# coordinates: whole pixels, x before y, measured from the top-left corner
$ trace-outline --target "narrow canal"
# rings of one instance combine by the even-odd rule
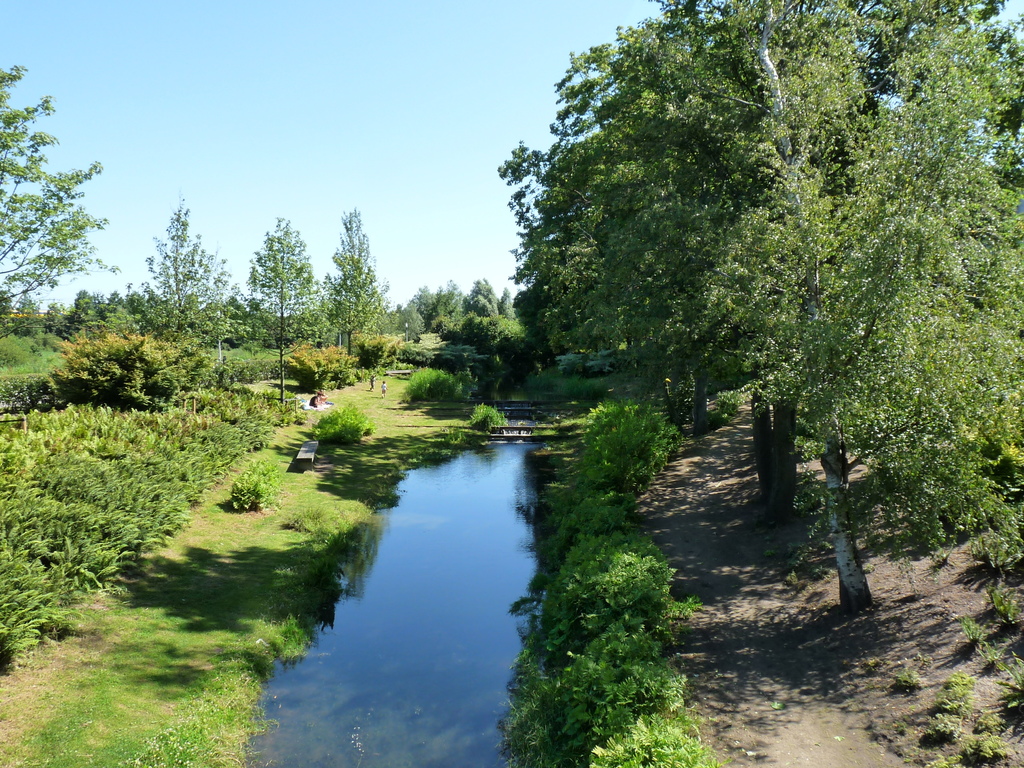
[[[333,625],[324,629],[305,658],[295,665],[278,667],[263,696],[267,717],[279,723],[253,742],[253,766],[357,768],[490,768],[502,765],[497,724],[505,709],[510,668],[520,648],[516,621],[507,611],[512,602],[523,595],[535,569],[529,516],[536,499],[536,482],[529,454],[536,446],[511,444],[463,455],[443,465],[411,471],[400,485],[400,504],[379,516],[379,528],[345,570],[348,594],[336,604]]]

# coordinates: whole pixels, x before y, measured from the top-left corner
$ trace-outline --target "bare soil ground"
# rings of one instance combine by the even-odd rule
[[[704,719],[702,731],[722,762],[735,766],[818,766],[826,768],[921,765],[959,753],[982,712],[998,712],[1007,719],[1001,735],[1014,753],[997,764],[1024,765],[1024,723],[1000,709],[998,679],[1009,679],[968,646],[957,618],[967,615],[994,627],[995,618],[984,589],[996,576],[976,567],[964,547],[954,550],[941,568],[929,559],[901,564],[876,555],[867,557],[875,607],[853,618],[838,612],[838,588],[827,553],[800,548],[810,539],[810,521],[800,520],[776,529],[760,524],[748,412],[741,412],[736,421],[683,450],[654,482],[640,504],[646,527],[676,570],[673,596],[697,595],[705,605],[681,632],[674,652],[679,669],[691,678],[695,705]],[[958,743],[939,745],[922,738],[942,683],[959,670],[977,678],[972,713],[963,721],[964,735]],[[917,692],[899,693],[891,686],[896,673],[914,669],[923,684]],[[1020,629],[994,636],[1006,645],[1006,654],[1024,655]]]

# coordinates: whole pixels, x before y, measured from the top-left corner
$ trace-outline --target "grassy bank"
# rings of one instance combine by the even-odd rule
[[[353,446],[322,445],[315,470],[285,472],[280,501],[268,512],[239,514],[228,503],[232,476],[206,496],[193,514],[192,523],[160,550],[146,556],[129,576],[82,607],[71,636],[44,644],[12,665],[0,681],[0,764],[7,766],[237,766],[243,753],[262,680],[271,672],[275,658],[301,654],[311,636],[321,604],[338,585],[331,564],[341,549],[363,545],[374,522],[373,509],[391,505],[402,470],[446,451],[444,428],[464,423],[469,407],[409,406],[400,402],[405,383],[390,379],[387,401],[361,384],[329,395],[335,403],[354,403],[376,422],[375,436]],[[236,472],[251,460],[270,458],[285,471],[302,441],[311,437],[310,422],[281,429],[265,449],[243,461]]]

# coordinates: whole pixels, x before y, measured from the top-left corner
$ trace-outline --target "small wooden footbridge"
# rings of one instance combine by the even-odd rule
[[[508,426],[493,427],[488,438],[493,442],[538,442],[542,439],[534,434],[537,425],[536,404],[530,401],[481,401],[482,403],[493,407],[504,415],[508,422]]]

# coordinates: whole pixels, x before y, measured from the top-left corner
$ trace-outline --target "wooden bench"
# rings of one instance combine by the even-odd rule
[[[295,459],[296,462],[309,459],[311,467],[315,462],[315,457],[318,446],[318,441],[308,441],[304,442]]]

